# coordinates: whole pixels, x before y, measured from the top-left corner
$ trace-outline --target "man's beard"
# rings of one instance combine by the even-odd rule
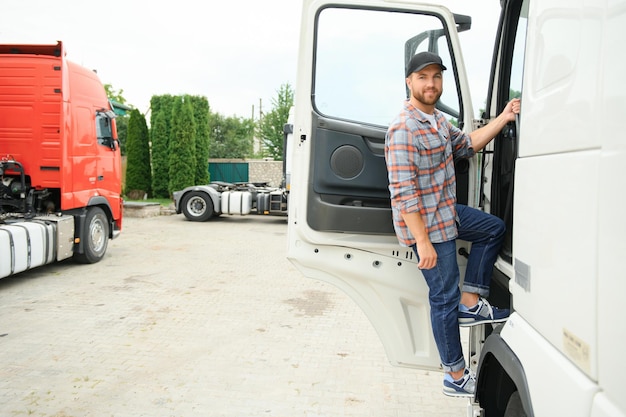
[[[432,99],[426,99],[424,95],[421,92],[413,93],[413,97],[419,102],[425,105],[432,106],[436,104],[440,97],[441,97],[442,93],[441,91],[433,93],[435,94]]]

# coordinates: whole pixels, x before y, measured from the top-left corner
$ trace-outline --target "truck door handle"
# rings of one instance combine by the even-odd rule
[[[98,182],[99,181],[103,181],[104,180],[104,176],[101,175],[97,177]]]

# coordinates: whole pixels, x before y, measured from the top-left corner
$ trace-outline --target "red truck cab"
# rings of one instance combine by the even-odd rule
[[[121,158],[113,111],[103,86],[95,72],[67,60],[62,41],[54,45],[0,45],[0,224],[12,224],[43,216],[72,216],[74,220],[71,254],[78,262],[91,263],[99,261],[106,251],[108,239],[116,237],[122,229]]]

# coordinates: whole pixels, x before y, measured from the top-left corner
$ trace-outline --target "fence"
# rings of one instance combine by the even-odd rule
[[[273,187],[280,187],[283,176],[283,161],[251,160],[237,160],[209,159],[209,165],[210,181],[239,182],[250,182],[257,183],[264,182]]]

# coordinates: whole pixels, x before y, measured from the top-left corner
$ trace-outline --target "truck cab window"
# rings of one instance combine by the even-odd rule
[[[104,113],[100,112],[96,112],[96,133],[98,144],[109,147],[112,149],[115,149],[115,139],[113,136],[112,117],[110,117],[109,112]]]
[[[313,106],[319,114],[326,117],[386,127],[397,114],[407,93],[404,77],[405,66],[414,54],[426,50],[437,53],[442,57],[444,64],[450,69],[444,78],[444,93],[440,101],[440,109],[455,119],[459,118],[460,109],[458,93],[444,25],[440,19],[432,15],[371,10],[358,10],[339,8],[325,8],[318,15],[316,31],[315,69],[313,91]]]

